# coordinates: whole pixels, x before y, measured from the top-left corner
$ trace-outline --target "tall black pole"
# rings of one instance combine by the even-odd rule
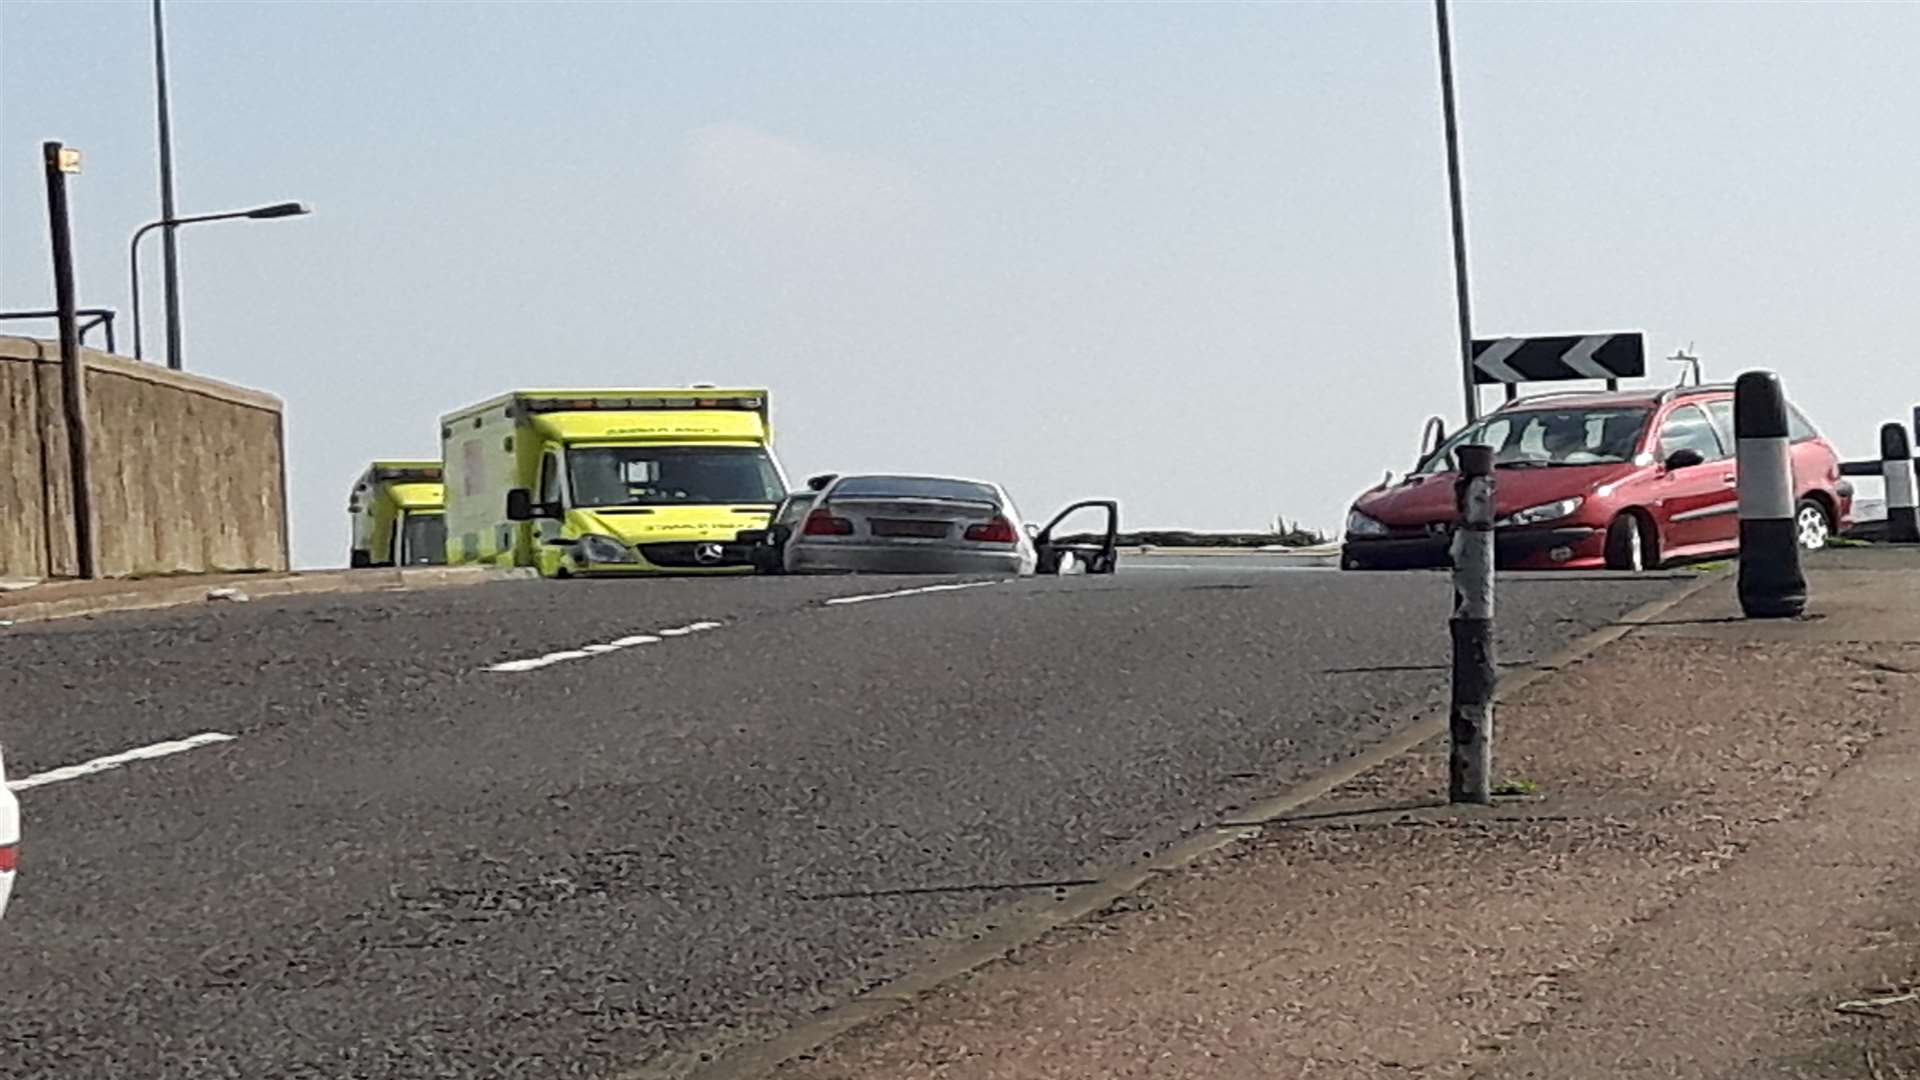
[[[172,222],[176,217],[169,96],[165,54],[165,43],[162,0],[153,0],[152,9],[158,126],[158,143],[162,220]],[[176,228],[169,224],[163,231],[164,291],[168,367],[175,370],[183,368],[180,318]]]
[[[1444,126],[1449,178],[1460,358],[1464,392],[1466,421],[1470,423],[1479,418],[1479,396],[1473,373],[1472,354],[1472,328],[1462,185],[1460,164],[1447,0],[1435,0],[1440,70],[1442,86]]]
[[[43,146],[63,387],[63,398],[78,577],[89,579],[96,577],[96,566],[89,454],[90,428],[87,417],[85,363],[79,346],[66,180],[66,174],[77,167],[61,142],[48,140]]]

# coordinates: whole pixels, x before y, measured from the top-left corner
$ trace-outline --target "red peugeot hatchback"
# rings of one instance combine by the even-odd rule
[[[1349,570],[1446,566],[1455,511],[1453,450],[1467,442],[1493,446],[1496,466],[1496,549],[1499,566],[1516,569],[1597,568],[1641,570],[1672,562],[1734,554],[1739,547],[1732,388],[1695,386],[1658,391],[1550,393],[1513,401],[1443,441],[1405,479],[1369,490],[1355,501],[1347,522],[1342,565]],[[1789,406],[1798,534],[1803,548],[1816,549],[1851,522],[1852,486],[1842,479],[1838,454],[1796,407]]]

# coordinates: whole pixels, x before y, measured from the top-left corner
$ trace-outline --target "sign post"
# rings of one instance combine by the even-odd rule
[[[85,364],[79,344],[66,175],[80,172],[80,153],[56,141],[47,141],[43,148],[63,387],[63,396],[77,574],[82,579],[96,578],[96,545],[90,469],[90,428],[87,406]]]
[[[1463,197],[1447,0],[1435,0],[1435,9],[1443,108],[1443,118],[1449,183],[1458,329],[1465,403],[1465,423],[1470,424],[1479,418],[1478,384],[1473,373],[1471,316]]]

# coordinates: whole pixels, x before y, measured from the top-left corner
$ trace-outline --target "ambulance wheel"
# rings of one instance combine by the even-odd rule
[[[353,550],[350,554],[350,568],[359,569],[371,567],[372,561],[370,552],[365,550]]]

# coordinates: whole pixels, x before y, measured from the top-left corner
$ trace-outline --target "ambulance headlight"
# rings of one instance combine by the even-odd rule
[[[585,535],[575,543],[573,551],[576,560],[582,564],[605,563],[621,564],[634,562],[634,556],[627,546],[614,538],[600,535]]]

